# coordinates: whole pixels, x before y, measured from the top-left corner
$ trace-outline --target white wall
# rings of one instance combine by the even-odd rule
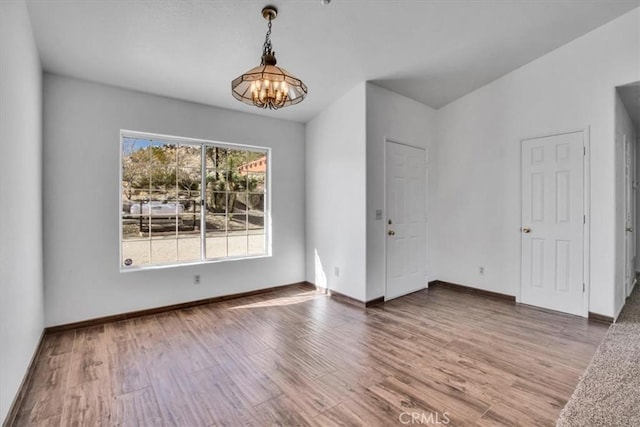
[[[220,109],[116,88],[49,74],[44,76],[44,224],[45,320],[47,325],[56,325],[103,316],[304,281],[304,128],[302,124]],[[119,242],[118,229],[119,133],[121,129],[133,130],[235,143],[272,147],[272,201],[273,257],[224,262],[146,271],[119,273]],[[193,274],[200,274],[202,283],[197,286],[192,284]]]
[[[614,299],[615,305],[614,310],[615,318],[619,314],[623,307],[626,299],[625,266],[626,268],[625,240],[627,236],[625,216],[625,189],[624,136],[633,143],[632,147],[635,148],[636,138],[636,132],[632,121],[617,91],[616,90],[615,95],[615,183],[615,264],[615,295]]]
[[[36,348],[43,329],[42,207],[42,72],[25,4],[21,1],[1,1],[0,6],[0,245],[0,420],[4,420]]]
[[[416,147],[428,150],[428,167],[430,172],[428,180],[428,193],[435,192],[435,174],[431,172],[436,159],[433,141],[435,129],[435,110],[415,101],[369,83],[366,92],[367,181],[366,185],[367,191],[366,213],[367,223],[367,301],[372,300],[385,295],[385,259],[386,228],[384,220],[376,220],[375,213],[377,209],[383,209],[383,218],[386,218],[384,195],[385,186],[384,167],[385,138]],[[427,215],[428,227],[427,235],[428,251],[425,261],[429,280],[436,277],[435,267],[431,261],[430,253],[435,249],[430,229],[433,225],[432,218],[434,202],[432,198],[427,197],[428,209]]]
[[[638,80],[640,76],[639,10],[635,9],[619,18],[446,106],[437,111],[438,130],[437,195],[438,244],[437,261],[439,279],[511,295],[519,295],[520,273],[520,142],[522,138],[590,126],[591,152],[591,282],[589,311],[609,316],[614,316],[614,222],[614,86]],[[485,266],[485,276],[479,276],[478,266]]]
[[[306,124],[306,229],[307,281],[362,301],[366,300],[366,144],[366,132],[365,83],[360,83]],[[339,276],[335,275],[335,267],[339,268]]]

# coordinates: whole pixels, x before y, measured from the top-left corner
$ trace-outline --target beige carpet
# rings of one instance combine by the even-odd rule
[[[640,284],[638,284],[630,297],[617,322],[611,326],[578,384],[571,398],[562,411],[557,422],[557,427],[616,426],[640,427]]]

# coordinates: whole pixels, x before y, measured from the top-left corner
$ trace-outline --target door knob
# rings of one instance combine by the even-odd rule
[[[627,230],[625,231],[629,232],[633,232],[633,228],[629,227],[625,229]]]
[[[527,234],[531,232],[531,228],[529,227],[523,227],[522,230],[523,233]]]
[[[389,230],[388,233],[389,236],[391,236],[395,235],[395,231],[391,230]]]

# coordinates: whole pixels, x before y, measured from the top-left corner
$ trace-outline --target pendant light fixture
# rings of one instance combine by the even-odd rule
[[[232,81],[232,95],[241,102],[261,108],[278,109],[301,102],[307,96],[307,87],[302,81],[284,69],[276,65],[276,59],[270,39],[272,22],[277,16],[277,9],[272,6],[267,6],[262,9],[262,15],[268,22],[268,29],[263,47],[261,62],[259,66],[253,68]]]

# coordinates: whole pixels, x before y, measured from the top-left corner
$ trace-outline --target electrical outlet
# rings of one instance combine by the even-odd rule
[[[480,275],[484,275],[485,271],[485,268],[482,266],[480,266],[479,269],[479,273]]]
[[[340,274],[340,270],[339,267],[335,267],[334,272],[334,273],[337,278]]]
[[[199,274],[193,276],[193,284],[195,285],[199,285],[200,283],[200,279],[201,279]]]

